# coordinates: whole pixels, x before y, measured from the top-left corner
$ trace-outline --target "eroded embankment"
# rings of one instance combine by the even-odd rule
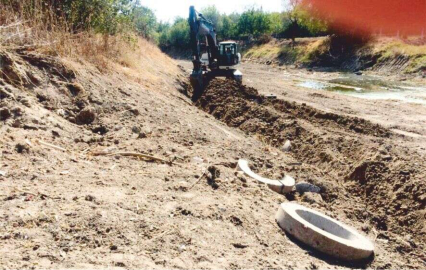
[[[424,177],[425,161],[417,154],[405,148],[394,144],[394,136],[385,128],[362,119],[323,112],[303,104],[292,103],[278,99],[269,99],[259,94],[256,89],[241,85],[234,81],[215,79],[208,86],[196,105],[227,124],[259,137],[270,145],[281,147],[287,139],[292,141],[292,153],[296,159],[310,165],[321,180],[317,184],[323,187],[323,198],[329,202],[338,202],[339,205],[348,209],[347,216],[363,222],[370,221],[385,239],[390,241],[391,235],[397,233],[406,236],[408,243],[402,252],[422,252],[424,236],[425,192]],[[358,199],[358,204],[352,199]]]
[[[294,44],[287,40],[279,40],[273,39],[269,42],[264,44],[252,46],[245,51],[244,59],[269,65],[295,65],[299,67],[316,68],[325,68],[335,70],[349,71],[368,70],[387,75],[404,74],[410,74],[423,76],[426,69],[426,47],[421,39],[408,40],[404,40],[389,38],[379,38],[372,40],[367,43],[356,39],[352,39],[333,37],[335,38],[326,37],[328,38],[301,38]]]

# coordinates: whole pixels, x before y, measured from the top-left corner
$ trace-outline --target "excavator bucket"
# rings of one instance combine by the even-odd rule
[[[192,100],[195,101],[200,97],[203,91],[204,85],[204,79],[203,72],[201,71],[197,72],[195,71],[194,70],[190,76],[190,82],[193,89],[193,93]]]

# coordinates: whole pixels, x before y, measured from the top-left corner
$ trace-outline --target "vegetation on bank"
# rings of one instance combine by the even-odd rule
[[[328,26],[326,22],[312,17],[309,12],[299,4],[296,4],[288,10],[283,12],[275,12],[269,13],[264,11],[260,8],[250,8],[241,13],[223,14],[219,12],[215,6],[210,6],[199,11],[215,25],[219,41],[232,39],[237,40],[250,41],[255,40],[263,42],[269,41],[270,37],[295,39],[297,37],[310,37],[323,36],[328,34]],[[173,24],[159,24],[159,33],[158,44],[163,49],[168,49],[172,48],[185,49],[189,47],[189,26],[185,18],[177,18]]]
[[[143,61],[153,53],[155,45],[145,40],[154,38],[156,31],[156,23],[155,14],[150,10],[140,5],[137,1],[127,0],[0,0],[0,49],[26,49],[47,55],[69,57],[74,60],[88,61],[95,65],[99,70],[115,70],[118,65],[136,70]]]
[[[5,14],[12,13],[19,16],[23,20],[32,22],[36,19],[38,23],[46,26],[46,30],[57,28],[73,33],[88,31],[101,34],[111,35],[135,33],[153,41],[164,49],[173,47],[178,48],[187,48],[189,41],[189,26],[186,18],[176,18],[172,24],[159,22],[151,9],[143,6],[139,0],[0,0],[0,25],[11,23],[11,16]],[[286,38],[292,38],[306,36],[319,36],[327,33],[327,24],[310,16],[309,12],[294,0],[294,4],[289,11],[268,13],[259,8],[250,8],[242,13],[223,14],[219,12],[215,6],[210,6],[199,11],[215,25],[219,40],[234,39],[240,40],[257,39],[263,36],[270,36]]]
[[[300,38],[296,44],[292,44],[287,40],[283,40],[273,39],[269,42],[264,44],[256,44],[247,48],[243,51],[244,57],[247,60],[263,63],[281,65],[290,64],[303,67],[327,67],[349,71],[360,70],[371,68],[377,70],[383,69],[390,71],[401,72],[409,74],[416,73],[421,73],[426,71],[426,45],[419,45],[411,40],[402,40],[395,38],[381,37],[383,38],[370,38],[369,42],[361,41],[357,41],[343,42],[341,37],[332,35],[327,37],[311,38]],[[346,41],[348,37],[342,38]]]
[[[141,6],[139,1],[129,0],[0,0],[0,5],[1,11],[0,22],[1,26],[6,24],[15,17],[33,22],[36,21],[46,25],[47,30],[52,30],[58,27],[64,28],[72,33],[76,33],[89,30],[98,33],[113,35],[130,31],[134,31],[145,37],[149,37],[153,36],[156,28],[156,17],[152,10],[145,7]],[[8,16],[11,13],[16,16]]]
[[[409,59],[404,71],[407,73],[415,73],[422,72],[426,74],[426,45],[420,45],[407,43],[400,40],[392,40],[392,41],[380,44],[375,48],[374,53],[379,55],[378,63],[383,63],[391,61],[395,59]]]

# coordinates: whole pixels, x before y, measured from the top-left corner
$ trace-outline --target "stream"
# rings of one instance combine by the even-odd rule
[[[327,80],[315,80],[309,79],[298,81],[296,86],[312,89],[322,90],[336,92],[347,95],[361,98],[377,100],[399,100],[401,101],[426,105],[426,86],[416,86],[407,81],[396,81],[385,79],[381,77],[368,75],[361,75],[342,73],[339,77]]]

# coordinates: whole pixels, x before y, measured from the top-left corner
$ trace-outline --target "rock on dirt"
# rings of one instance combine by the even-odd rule
[[[86,195],[85,198],[86,201],[91,201],[92,202],[96,201],[96,197],[92,195]]]
[[[220,178],[219,180],[220,174],[221,174],[219,169],[216,166],[212,165],[207,168],[208,173],[207,174],[207,181],[210,186],[214,189],[220,188],[219,187],[218,183],[220,183]]]
[[[85,93],[85,91],[82,85],[78,83],[69,83],[68,82],[67,87],[70,92],[72,96],[77,96],[81,95]]]
[[[140,111],[135,107],[129,105],[128,107],[127,105],[127,110],[131,112],[132,114],[136,116],[140,115]]]
[[[7,108],[4,108],[0,109],[0,120],[3,121],[7,120],[10,116],[11,118],[11,113],[9,109]]]
[[[306,192],[320,193],[321,189],[321,188],[315,185],[309,183],[303,182],[299,183],[298,182],[295,186],[296,191],[302,194]]]
[[[284,152],[288,152],[292,150],[291,149],[292,145],[290,140],[286,140],[286,141],[283,146],[282,149]]]
[[[132,132],[137,134],[141,132],[141,128],[137,126],[133,126],[132,128]]]
[[[29,148],[28,146],[24,144],[19,143],[17,144],[16,144],[15,148],[18,153],[27,153],[29,152]]]
[[[75,119],[77,124],[82,125],[86,124],[90,124],[96,120],[96,114],[94,109],[92,108],[86,108],[82,110],[77,114],[76,119]]]

